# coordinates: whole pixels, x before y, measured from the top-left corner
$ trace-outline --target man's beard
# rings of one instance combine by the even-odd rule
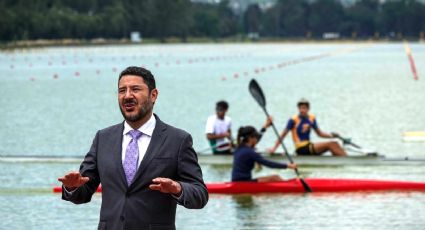
[[[125,112],[121,106],[120,107],[121,112],[123,116],[125,119],[126,120],[130,122],[134,122],[138,121],[142,119],[152,112],[153,104],[150,98],[148,98],[141,106],[140,110],[134,115],[126,115]],[[136,102],[132,99],[128,99],[130,100],[124,100],[123,105],[126,103],[131,102]]]

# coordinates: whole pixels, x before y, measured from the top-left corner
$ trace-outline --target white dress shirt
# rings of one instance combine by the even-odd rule
[[[154,115],[152,114],[150,119],[143,125],[137,130],[143,133],[141,137],[139,138],[137,143],[138,145],[139,152],[137,168],[138,169],[143,158],[150,143],[153,131],[155,127],[156,123],[156,119]],[[126,151],[128,145],[132,139],[131,134],[130,136],[129,132],[134,129],[125,121],[124,124],[123,136],[122,147],[122,163],[124,163]]]

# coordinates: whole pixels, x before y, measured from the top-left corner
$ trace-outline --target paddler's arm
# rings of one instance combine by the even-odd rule
[[[264,158],[260,155],[257,152],[254,156],[254,160],[258,163],[265,166],[272,168],[277,168],[286,169],[288,168],[293,169],[297,168],[297,165],[295,164],[289,164],[276,162],[268,160]]]
[[[221,134],[216,134],[210,133],[206,134],[208,140],[220,139],[229,137],[230,139],[231,134],[230,132],[226,132]]]
[[[233,149],[236,145],[236,143],[232,136],[232,134],[231,129],[228,130],[229,136],[227,137],[230,141],[230,144]]]
[[[273,122],[273,118],[270,116],[268,116],[264,124],[260,130],[261,134],[263,134],[266,130],[267,128],[271,126]]]
[[[262,136],[266,131],[268,127],[270,127],[273,121],[273,119],[270,115],[266,120],[265,123],[260,130],[260,134],[261,136],[259,138],[258,142],[259,142]]]
[[[338,134],[336,133],[328,133],[324,132],[318,128],[314,129],[316,133],[319,137],[326,138],[334,138],[338,137]]]

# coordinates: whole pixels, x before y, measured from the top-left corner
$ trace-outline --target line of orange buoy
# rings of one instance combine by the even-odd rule
[[[185,64],[192,64],[205,62],[220,61],[243,58],[247,57],[249,55],[246,53],[239,53],[241,54],[229,55],[222,55],[198,57],[193,57],[185,59],[182,58],[174,60],[165,60],[161,62],[156,62],[151,65],[155,66],[155,67],[176,65]],[[81,63],[76,57],[72,60],[62,58],[58,58],[59,65],[66,66],[74,64],[77,65]],[[26,64],[27,64],[28,68],[37,67],[34,63],[29,62],[28,56],[24,58]],[[54,56],[48,57],[47,66],[51,67],[55,65],[54,61],[53,63]],[[16,66],[14,64],[17,60],[13,57],[8,60],[13,63],[9,64],[10,69],[15,69]],[[89,63],[94,63],[94,58],[92,57],[85,57]],[[111,57],[110,60],[115,62],[117,59],[117,57]],[[44,58],[38,57],[38,60],[42,60]],[[122,60],[126,60],[126,58],[122,56]],[[101,58],[104,61],[109,59]],[[137,59],[133,56],[133,60]]]
[[[279,69],[293,65],[309,62],[321,59],[328,57],[340,55],[347,53],[353,52],[366,47],[367,46],[363,46],[359,47],[347,48],[340,50],[332,51],[316,55],[304,57],[302,58],[286,61],[276,64],[262,67],[254,68],[253,73],[258,75],[259,74],[268,71],[272,71],[278,69]],[[233,73],[233,78],[236,79],[243,74],[236,73]],[[227,76],[221,76],[221,80],[223,81],[227,80]],[[243,73],[244,76],[248,76],[250,72],[244,71]]]
[[[27,67],[31,68],[38,67],[40,63],[34,63],[35,59],[45,63],[49,68],[53,68],[59,65],[64,66],[68,66],[72,68],[77,67],[80,63],[87,62],[92,63],[95,61],[119,60],[121,58],[122,60],[142,58],[149,57],[147,56],[134,55],[127,57],[97,57],[86,55],[79,55],[75,54],[71,57],[59,56],[43,56],[31,57],[25,56],[24,59]],[[216,61],[223,61],[235,59],[245,58],[249,56],[248,52],[244,53],[240,53],[231,55],[215,55],[200,57],[177,58],[173,60],[163,60],[149,64],[148,68],[157,67],[155,68],[164,67],[168,67],[174,65],[204,63]],[[327,53],[321,54],[303,58],[287,61],[273,65],[256,68],[253,71],[254,74],[259,74],[267,71],[271,71],[288,66],[323,58],[330,55],[333,55],[331,51]],[[95,74],[99,76],[103,73],[107,73],[112,70],[113,73],[117,73],[118,69],[115,65],[108,70],[104,69],[94,68]],[[245,77],[250,75],[251,71],[246,70],[239,73],[235,73],[231,76],[235,79],[245,76]],[[15,56],[3,59],[8,59],[13,63],[10,63],[10,69],[17,70],[18,65],[15,65],[17,60]],[[82,77],[84,73],[74,69],[72,76],[77,77]],[[53,80],[58,80],[61,76],[56,72],[52,72],[51,75]],[[35,77],[30,76],[29,81],[36,81]],[[226,80],[228,77],[222,77],[222,80]],[[141,66],[145,66],[143,63]],[[162,57],[167,57],[166,55]]]
[[[240,54],[228,55],[219,55],[199,57],[179,58],[175,60],[166,60],[159,62],[152,63],[148,68],[152,68],[169,67],[173,65],[177,66],[185,64],[190,65],[200,63],[204,63],[218,61],[223,61],[235,59],[245,58],[250,54],[246,53],[238,53]],[[43,61],[43,59],[47,59],[46,63],[49,68],[53,68],[58,65],[65,66],[77,66],[84,61],[91,63],[97,60],[93,57],[88,56],[84,57],[82,55],[79,61],[78,56],[74,55],[74,57],[66,58],[64,56],[58,57],[53,56],[45,57],[38,56],[36,59],[39,61]],[[40,63],[34,63],[30,61],[35,58],[24,57],[24,60],[28,68],[38,67]],[[11,70],[18,70],[17,65],[14,63],[18,60],[14,57],[12,57],[8,60],[12,63],[9,66]],[[81,77],[82,73],[76,70],[72,72],[74,77]],[[53,80],[58,80],[60,77],[58,73],[54,73],[51,75]],[[118,69],[116,66],[111,69],[113,73],[117,73]],[[100,75],[101,71],[100,69],[95,69],[96,75]],[[109,58],[96,58],[99,60],[107,61]],[[118,57],[111,57],[110,59],[114,61],[120,58]],[[121,60],[131,59],[131,57],[122,57]],[[34,77],[30,77],[29,80],[34,81],[37,79]],[[138,57],[134,55],[132,57],[134,61]],[[139,66],[145,67],[148,65],[142,64]],[[144,58],[146,56],[137,56],[140,58]],[[103,70],[101,72],[107,72],[109,71]]]
[[[410,65],[411,71],[413,75],[414,80],[419,80],[419,77],[416,68],[413,56],[410,48],[407,41],[404,41],[404,46],[406,54],[407,54]]]

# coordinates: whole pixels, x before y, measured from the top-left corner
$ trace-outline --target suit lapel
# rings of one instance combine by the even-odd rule
[[[124,123],[122,123],[116,132],[113,132],[113,136],[111,139],[113,144],[114,143],[111,147],[111,152],[113,156],[113,162],[115,162],[118,171],[119,176],[123,182],[126,187],[127,185],[126,178],[124,170],[122,163],[122,145],[123,137]]]
[[[143,158],[137,171],[134,179],[132,184],[130,188],[134,186],[134,185],[138,183],[135,183],[144,172],[146,168],[159,150],[166,138],[166,132],[165,134],[166,126],[154,113],[154,115],[156,119],[156,123],[149,145]]]

